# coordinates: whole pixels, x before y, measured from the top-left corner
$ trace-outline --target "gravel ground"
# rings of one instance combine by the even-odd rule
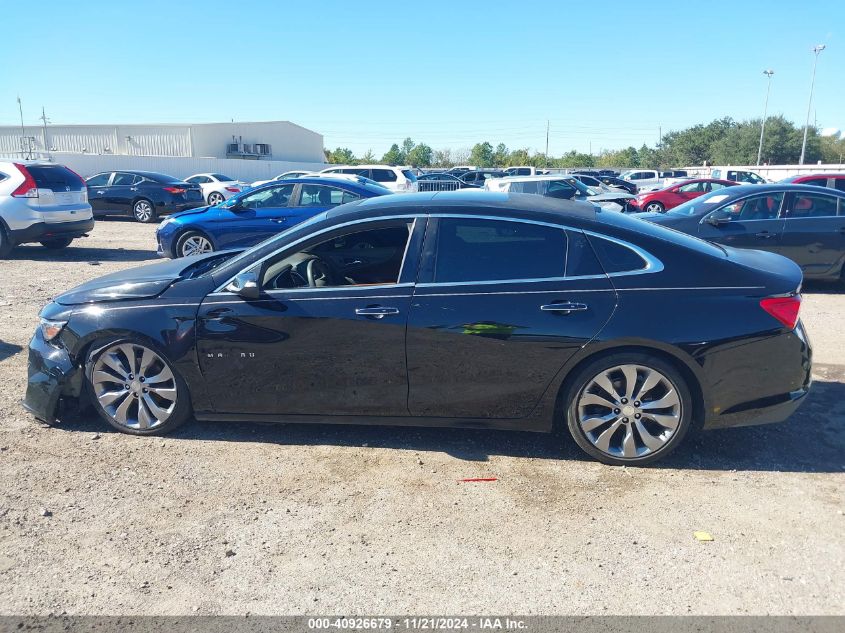
[[[611,468],[585,459],[566,437],[514,433],[396,428],[190,423],[167,438],[135,438],[116,433],[92,415],[56,429],[40,425],[18,406],[26,381],[26,347],[40,309],[54,294],[93,277],[154,259],[153,227],[115,220],[99,222],[91,237],[56,255],[36,246],[18,248],[0,273],[0,614],[290,614],[439,613],[602,614],[845,614],[845,318],[845,295],[839,286],[808,287],[802,314],[816,348],[816,382],[808,402],[787,424],[704,433],[655,468]],[[715,541],[698,543],[692,533],[710,531]],[[459,483],[467,477],[497,477],[495,482]]]

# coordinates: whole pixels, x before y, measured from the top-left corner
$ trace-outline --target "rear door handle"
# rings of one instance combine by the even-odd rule
[[[755,234],[755,237],[762,239],[769,239],[776,236],[776,234],[768,231],[762,231]]]
[[[366,316],[380,319],[388,315],[394,315],[399,314],[399,309],[392,307],[382,307],[378,306],[378,307],[357,308],[355,311],[356,315],[362,316]]]
[[[567,314],[577,311],[586,311],[588,308],[587,304],[566,301],[568,302],[563,302],[547,304],[540,306],[540,311],[555,312],[559,312]]]

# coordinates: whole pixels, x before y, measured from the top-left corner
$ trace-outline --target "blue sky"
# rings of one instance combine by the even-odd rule
[[[550,154],[656,143],[660,126],[664,132],[727,115],[741,119],[761,116],[765,91],[764,68],[775,69],[768,112],[804,124],[815,43],[826,43],[817,70],[814,113],[819,126],[845,128],[845,3],[840,0],[771,1],[643,2],[496,2],[395,2],[179,0],[66,2],[43,0],[36,5],[9,2],[3,9],[5,27],[0,42],[0,124],[19,124],[16,97],[22,96],[26,124],[36,124],[43,104],[52,123],[118,123],[289,120],[323,133],[327,147],[345,146],[360,154],[371,148],[378,155],[407,136],[435,147],[465,148],[480,140],[544,150],[546,119],[550,121]]]

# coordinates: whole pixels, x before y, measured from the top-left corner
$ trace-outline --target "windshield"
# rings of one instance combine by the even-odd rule
[[[235,179],[225,175],[219,174],[212,174],[212,177],[221,182],[231,182],[235,180]]]
[[[688,217],[702,215],[714,209],[714,206],[728,199],[731,195],[721,192],[720,190],[716,190],[695,198],[672,209],[665,213],[668,215]]]

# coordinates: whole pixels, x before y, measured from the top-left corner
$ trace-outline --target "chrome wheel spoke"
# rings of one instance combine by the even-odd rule
[[[164,366],[162,370],[157,374],[153,376],[145,377],[145,381],[148,388],[153,388],[153,386],[167,382],[173,380],[173,376],[170,370],[165,366]]]
[[[176,387],[165,387],[161,388],[157,387],[149,387],[149,391],[162,398],[166,400],[174,401],[176,397]]]
[[[625,382],[624,395],[628,400],[632,400],[637,380],[637,368],[633,365],[625,365],[620,368],[625,378]]]
[[[112,405],[122,397],[129,397],[129,392],[124,389],[119,389],[121,390],[109,391],[99,394],[97,397],[101,404],[105,407]]]
[[[640,420],[636,420],[635,424],[641,440],[650,450],[654,451],[662,447],[666,440],[656,437],[650,433],[649,433]]]
[[[119,349],[126,360],[129,370],[130,375],[138,375],[138,369],[135,350],[134,346],[127,344],[125,345],[121,345]]]
[[[580,423],[583,430],[588,433],[595,430],[601,426],[616,419],[618,416],[612,412],[607,415],[584,419],[582,419]]]
[[[591,393],[587,393],[580,399],[579,405],[585,406],[588,405],[597,405],[611,409],[615,408],[617,404],[599,395]]]
[[[128,395],[123,401],[116,409],[113,416],[117,421],[125,425],[128,423],[128,412],[134,400],[134,398]]]
[[[674,390],[670,390],[663,396],[659,399],[642,403],[642,408],[646,411],[657,409],[662,409],[675,406],[679,403],[679,399]]]
[[[622,424],[621,420],[617,420],[606,430],[598,436],[594,443],[596,447],[605,452],[609,452],[609,445],[612,437]]]
[[[647,370],[644,380],[638,391],[634,396],[637,399],[641,399],[655,387],[660,383],[662,377],[657,371]]]
[[[676,430],[679,423],[679,419],[677,416],[665,414],[659,414],[647,413],[643,416],[652,420],[658,424],[671,431]]]
[[[145,404],[149,409],[153,416],[160,420],[168,417],[170,412],[169,409],[165,409],[156,404],[151,397],[147,394],[143,394],[142,398]]]
[[[625,435],[622,444],[622,451],[623,457],[630,458],[637,456],[637,449],[633,431],[633,426],[629,424],[626,427]]]
[[[139,428],[148,430],[155,421],[155,417],[150,412],[144,398],[138,400],[138,420]]]
[[[101,360],[105,366],[111,369],[124,379],[128,378],[130,372],[116,357],[109,353],[102,355]]]
[[[620,394],[615,389],[606,372],[605,372],[593,378],[593,382],[600,387],[615,399],[619,399],[618,398]]]

